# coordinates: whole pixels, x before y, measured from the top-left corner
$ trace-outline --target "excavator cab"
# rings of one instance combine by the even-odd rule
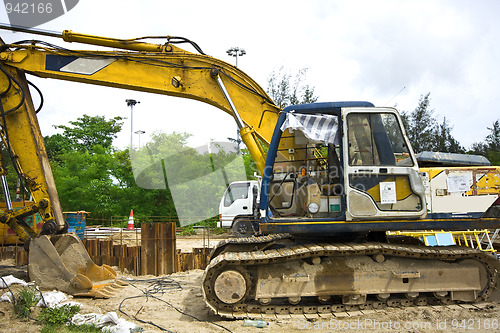
[[[319,221],[323,229],[355,221],[382,219],[407,219],[422,218],[426,216],[425,193],[416,160],[405,135],[398,112],[390,108],[376,108],[369,102],[343,102],[339,103],[318,103],[292,106],[284,109],[277,126],[270,148],[263,179],[263,191],[261,199],[261,210],[266,212],[262,227],[279,226],[281,232],[301,233],[300,228],[308,221]],[[308,223],[303,232],[310,233],[312,224]]]

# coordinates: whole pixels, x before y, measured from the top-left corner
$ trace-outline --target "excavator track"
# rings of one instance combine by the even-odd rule
[[[212,258],[204,273],[202,286],[206,303],[215,313],[224,317],[268,317],[302,315],[309,317],[323,317],[345,312],[375,310],[387,307],[401,307],[480,302],[487,300],[497,288],[497,274],[500,270],[500,263],[495,256],[475,249],[460,247],[432,247],[369,242],[365,243],[296,243],[289,234],[281,234],[235,239],[222,242],[212,251]],[[362,272],[358,275],[348,276],[352,285],[323,274],[329,268],[333,275],[345,268],[346,264],[358,266]],[[413,291],[409,287],[407,292],[387,293],[386,288],[391,281],[402,281],[402,286],[415,286],[422,277],[426,290]],[[373,284],[371,292],[360,292],[356,284],[357,280],[365,284]],[[379,264],[392,267],[390,273],[384,271],[380,274],[371,269]],[[447,282],[439,282],[442,273],[444,279],[454,279],[453,287],[447,290]],[[436,285],[428,285],[430,280],[425,280],[426,276],[435,277]],[[399,261],[405,269],[393,265]],[[471,282],[465,281],[467,276],[472,276]],[[382,280],[389,273],[389,279]],[[303,267],[310,270],[304,273]]]

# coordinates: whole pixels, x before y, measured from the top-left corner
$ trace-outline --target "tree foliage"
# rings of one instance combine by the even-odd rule
[[[445,116],[442,123],[438,124],[435,136],[435,150],[439,152],[464,153],[464,149],[456,139],[452,136],[451,131],[453,128],[449,123]]]
[[[114,156],[113,141],[123,124],[121,116],[108,120],[101,116],[92,116],[85,115],[69,123],[73,126],[59,125],[54,127],[63,129],[63,133],[45,137],[44,140],[58,190],[63,210],[70,211],[85,210],[93,213],[94,217],[107,217],[118,213],[119,202],[118,198],[120,188],[116,175],[121,172]]]
[[[139,186],[151,189],[166,190],[171,193],[175,204],[175,209],[181,225],[207,219],[218,214],[217,210],[220,199],[228,185],[233,181],[245,179],[245,172],[243,168],[243,159],[234,146],[227,146],[222,143],[210,143],[210,148],[202,147],[195,149],[188,146],[187,141],[190,135],[186,133],[175,133],[169,134],[157,132],[152,135],[151,140],[142,149],[132,152],[132,165],[136,182]]]
[[[107,150],[112,148],[113,140],[117,137],[116,134],[120,132],[123,124],[123,117],[115,117],[106,121],[104,116],[92,116],[84,115],[75,121],[68,122],[73,126],[59,125],[53,126],[58,129],[63,129],[63,138],[65,138],[74,150],[93,153],[93,148],[99,146]]]
[[[456,153],[465,153],[464,149],[452,135],[451,132],[453,128],[449,123],[445,117],[440,124],[434,115],[434,110],[430,108],[430,92],[425,95],[422,95],[416,108],[410,112],[403,112],[402,115],[403,122],[409,139],[414,151],[417,153],[425,151]]]
[[[470,149],[470,153],[479,154],[484,156],[488,158],[492,165],[500,165],[500,119],[493,122],[492,126],[487,128],[490,132],[485,138],[483,142],[475,142]]]
[[[214,154],[207,150],[199,152],[187,146],[188,133],[167,133],[157,132],[152,135],[149,142],[140,149],[119,151],[113,148],[112,140],[121,127],[120,119],[115,118],[107,120],[103,117],[93,117],[83,116],[69,126],[57,126],[64,129],[63,133],[54,135],[45,138],[55,180],[63,210],[72,211],[85,210],[91,212],[93,218],[108,219],[112,216],[125,216],[132,208],[137,216],[168,216],[175,220],[180,216],[191,216],[194,222],[217,215],[218,202],[227,188],[226,178],[231,181],[244,179],[244,169],[233,163],[237,152],[227,152],[220,146]],[[201,218],[195,221],[196,216]]]
[[[294,76],[282,66],[277,72],[273,70],[268,80],[267,92],[278,107],[283,108],[290,105],[313,103],[317,101],[318,97],[314,95],[314,87],[304,83],[309,68],[301,68]]]

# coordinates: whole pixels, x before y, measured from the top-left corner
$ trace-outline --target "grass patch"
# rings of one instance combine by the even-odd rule
[[[80,311],[80,306],[76,305],[64,305],[59,307],[53,308],[43,308],[37,318],[38,321],[42,323],[47,325],[60,324],[64,324],[69,321],[74,315]]]
[[[16,298],[16,302],[14,306],[15,311],[20,319],[24,319],[29,318],[32,312],[32,308],[36,305],[39,299],[38,291],[34,287],[24,286],[19,292]]]
[[[42,308],[36,318],[36,321],[43,326],[41,333],[65,333],[80,332],[93,333],[102,332],[101,329],[92,324],[84,324],[80,325],[68,324],[73,316],[80,311],[80,306],[76,305],[63,305],[56,308]],[[32,310],[40,299],[39,291],[33,287],[25,286],[17,293],[14,309],[18,317],[21,319],[31,318]]]
[[[80,311],[80,306],[76,305],[65,305],[55,308],[43,308],[37,318],[40,323],[45,325],[41,331],[42,333],[71,332],[84,332],[89,333],[102,332],[101,329],[92,324],[84,324],[80,325],[68,324],[73,316]]]
[[[194,225],[190,225],[182,227],[182,229],[180,233],[181,236],[187,236],[196,235],[196,231],[193,226]]]
[[[75,325],[71,324],[66,326],[61,324],[51,324],[43,327],[40,333],[72,333],[76,332],[81,333],[83,332],[88,333],[102,333],[102,329],[95,326],[96,325],[90,324]]]

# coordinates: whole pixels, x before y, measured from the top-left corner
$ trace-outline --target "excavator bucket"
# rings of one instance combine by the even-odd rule
[[[32,239],[30,243],[28,271],[30,279],[36,283],[41,289],[55,289],[75,296],[101,298],[109,298],[120,289],[127,285],[125,282],[116,279],[116,273],[113,268],[107,265],[98,266],[92,261],[80,239],[73,233],[57,235],[48,236],[44,235]]]

